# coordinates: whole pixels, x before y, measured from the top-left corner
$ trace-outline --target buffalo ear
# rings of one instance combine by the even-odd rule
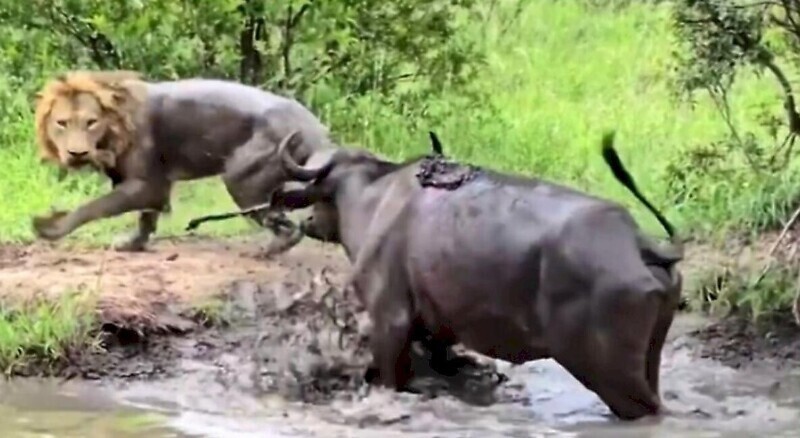
[[[289,191],[281,190],[276,190],[271,197],[270,205],[274,207],[292,210],[307,208],[315,203],[316,198],[310,189],[294,189]]]

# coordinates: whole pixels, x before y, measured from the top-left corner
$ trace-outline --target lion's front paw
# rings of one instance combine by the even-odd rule
[[[64,211],[57,211],[48,216],[35,216],[32,221],[34,230],[37,237],[48,240],[57,240],[68,234],[69,230],[67,230],[63,223],[63,219],[68,213]]]
[[[116,237],[111,247],[116,251],[123,252],[141,252],[145,250],[148,239],[139,235],[138,233],[132,234],[134,235],[127,234]]]

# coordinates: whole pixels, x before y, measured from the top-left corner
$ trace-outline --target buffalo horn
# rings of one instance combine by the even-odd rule
[[[297,164],[289,152],[287,146],[289,143],[299,132],[298,130],[294,130],[284,137],[279,145],[278,150],[281,160],[282,165],[289,175],[296,180],[305,182],[313,180],[324,173],[328,171],[333,164],[333,160],[329,160],[326,164],[316,169],[308,169]]]

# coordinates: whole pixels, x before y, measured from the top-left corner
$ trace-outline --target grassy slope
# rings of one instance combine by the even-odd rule
[[[632,207],[644,226],[660,233],[654,220],[614,181],[599,156],[598,147],[602,130],[616,128],[619,151],[644,191],[658,204],[663,206],[677,224],[717,229],[748,217],[763,204],[759,187],[728,187],[724,182],[709,180],[708,184],[721,186],[711,203],[679,206],[668,205],[663,181],[665,168],[680,148],[711,141],[724,133],[721,121],[709,103],[703,100],[694,110],[671,100],[668,79],[672,42],[669,30],[669,8],[637,5],[621,11],[585,11],[576,0],[559,2],[533,2],[503,35],[495,24],[475,26],[474,34],[482,36],[490,52],[490,64],[479,85],[491,91],[500,111],[494,115],[478,107],[461,111],[435,128],[450,154],[470,161],[507,170],[541,175],[617,199]],[[3,126],[0,159],[9,167],[0,190],[5,206],[0,212],[0,236],[4,240],[30,240],[30,215],[47,211],[51,204],[72,209],[92,194],[107,190],[107,183],[94,176],[73,176],[57,185],[53,171],[37,165],[32,149],[31,122],[28,103],[18,97],[10,101],[19,116],[12,126]],[[334,125],[336,117],[361,117],[364,131],[349,134],[360,143],[397,157],[426,150],[428,144],[423,132],[412,132],[393,115],[365,105],[339,115],[323,112],[321,116]],[[180,184],[177,188],[173,216],[164,218],[160,234],[179,234],[190,217],[234,206],[217,179]],[[742,109],[742,122],[747,122],[747,109],[754,104],[774,100],[775,86],[767,80],[746,79],[735,96],[737,109]],[[69,240],[108,242],[112,233],[122,231],[134,221],[130,216],[91,224],[73,235]],[[243,219],[207,225],[203,233],[226,234],[252,229]],[[435,105],[448,105],[446,99]]]

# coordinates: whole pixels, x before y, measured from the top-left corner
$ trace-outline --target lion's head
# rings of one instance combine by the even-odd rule
[[[135,132],[146,97],[145,83],[138,72],[121,70],[108,71],[70,71],[47,83],[36,96],[35,127],[40,156],[43,160],[54,162],[66,169],[81,167],[88,164],[104,170],[115,167],[117,158],[135,145]]]

